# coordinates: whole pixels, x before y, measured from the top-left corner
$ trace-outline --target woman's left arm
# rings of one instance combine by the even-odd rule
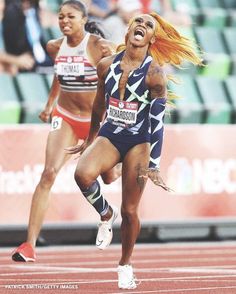
[[[164,120],[166,104],[167,96],[166,78],[164,73],[161,67],[155,64],[156,65],[151,65],[147,75],[147,79],[146,82],[149,88],[152,101],[151,101],[149,114],[150,126],[150,135],[151,133],[150,144],[151,146],[149,167],[147,171],[147,175],[153,182],[155,184],[163,188],[168,191],[170,190],[165,184],[160,175],[160,163],[162,147],[163,143],[164,127]]]

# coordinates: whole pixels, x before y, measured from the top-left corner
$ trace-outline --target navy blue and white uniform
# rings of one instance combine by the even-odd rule
[[[123,101],[120,98],[119,87],[119,83],[122,73],[120,63],[124,54],[122,50],[115,58],[109,69],[105,79],[106,117],[98,135],[108,138],[111,142],[118,150],[121,156],[122,161],[126,154],[134,146],[141,143],[150,142],[150,134],[149,130],[150,122],[149,113],[151,100],[150,92],[146,85],[145,80],[148,69],[152,61],[152,57],[147,54],[140,67],[130,72],[127,82]]]

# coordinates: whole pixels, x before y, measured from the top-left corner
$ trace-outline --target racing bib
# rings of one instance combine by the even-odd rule
[[[57,116],[53,116],[55,117],[52,117],[51,127],[50,131],[60,130],[59,129],[61,128],[62,122],[62,118]]]
[[[110,97],[109,101],[109,105],[107,119],[112,124],[127,128],[130,127],[136,123],[138,110],[138,104],[137,102],[133,102],[121,101],[117,99]]]
[[[56,58],[55,63],[55,71],[58,76],[69,77],[79,77],[84,76],[84,70],[85,66],[84,65],[84,58],[80,56],[60,56]]]

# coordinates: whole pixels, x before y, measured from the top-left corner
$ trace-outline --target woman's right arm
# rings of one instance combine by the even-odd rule
[[[51,87],[49,93],[47,102],[43,111],[39,114],[39,118],[44,122],[48,122],[50,118],[51,112],[52,112],[55,101],[59,95],[60,89],[60,85],[56,76],[55,74],[54,76]],[[47,44],[47,51],[50,56],[54,61],[56,57],[60,47],[62,40],[63,39],[59,39],[57,40],[50,40]]]
[[[100,128],[100,124],[103,120],[106,109],[105,96],[105,75],[107,71],[110,64],[109,58],[105,58],[101,61],[100,61],[97,67],[98,82],[96,95],[93,104],[92,112],[91,117],[91,122],[89,135],[87,139],[88,142],[92,142],[96,137]]]

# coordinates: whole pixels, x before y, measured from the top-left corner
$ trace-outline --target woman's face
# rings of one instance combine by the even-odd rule
[[[147,14],[142,14],[136,17],[135,17],[130,26],[129,25],[128,33],[126,38],[130,37],[129,38],[132,43],[138,46],[148,45],[154,37],[156,27],[156,23],[155,19],[151,16]]]
[[[84,17],[83,18],[82,12],[75,8],[69,5],[64,5],[60,10],[58,15],[59,25],[60,29],[64,35],[69,36],[70,36],[84,30],[84,26],[88,18]]]

